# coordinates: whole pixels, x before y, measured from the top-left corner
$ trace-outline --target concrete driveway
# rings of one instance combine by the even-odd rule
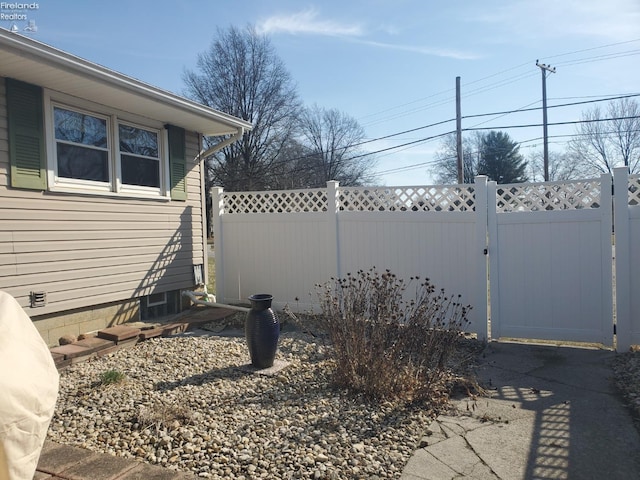
[[[481,384],[489,389],[489,397],[455,400],[461,415],[440,417],[432,424],[419,449],[412,456],[401,475],[403,480],[497,479],[506,480],[560,479],[597,480],[640,479],[640,436],[613,385],[610,364],[616,353],[610,351],[510,343],[490,343],[478,371]]]

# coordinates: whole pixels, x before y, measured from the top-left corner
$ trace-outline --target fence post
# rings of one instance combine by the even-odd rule
[[[212,216],[214,243],[215,270],[216,288],[215,294],[217,302],[224,303],[224,263],[223,240],[223,228],[222,215],[224,214],[223,191],[223,187],[211,187],[212,209]]]
[[[612,255],[613,249],[612,240],[613,216],[612,179],[610,174],[602,174],[600,177],[600,188],[601,234],[601,268],[604,276],[602,286],[602,303],[604,310],[602,317],[601,331],[603,332],[603,337],[600,342],[604,345],[613,345],[614,336],[613,323],[614,308],[613,299],[613,266]]]
[[[487,220],[488,268],[488,295],[489,307],[488,316],[490,325],[489,338],[497,341],[500,337],[500,279],[498,274],[499,270],[498,239],[497,214],[497,183],[494,181],[489,181],[487,187]]]
[[[340,255],[340,244],[338,222],[340,204],[339,199],[339,182],[333,180],[327,182],[327,223],[329,247],[329,254],[330,258],[328,259],[334,267],[333,271],[335,278],[340,278],[341,274]]]
[[[475,201],[476,238],[474,259],[477,258],[476,269],[476,276],[475,280],[476,288],[474,309],[478,312],[476,317],[478,323],[475,328],[478,339],[484,341],[488,340],[488,311],[487,307],[488,299],[487,293],[488,289],[488,281],[487,258],[485,252],[487,248],[487,177],[482,175],[475,177],[474,183]]]
[[[614,195],[613,202],[614,208],[615,282],[616,302],[615,311],[617,340],[615,349],[620,352],[628,351],[631,345],[632,337],[631,319],[630,262],[630,230],[628,196],[628,172],[627,167],[616,167],[614,171]]]

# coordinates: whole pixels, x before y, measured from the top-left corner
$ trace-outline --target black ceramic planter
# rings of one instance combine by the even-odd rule
[[[272,295],[266,294],[256,294],[249,297],[251,304],[251,309],[247,314],[245,325],[245,335],[251,359],[252,365],[260,369],[272,367],[275,359],[280,331],[280,324],[275,312],[271,309]]]

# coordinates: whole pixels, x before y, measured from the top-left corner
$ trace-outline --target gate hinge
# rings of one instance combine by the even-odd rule
[[[614,324],[613,327],[613,334],[616,335],[617,333],[616,328],[616,324]]]

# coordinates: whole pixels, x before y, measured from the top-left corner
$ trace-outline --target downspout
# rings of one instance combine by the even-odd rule
[[[228,138],[211,147],[205,151],[201,150],[198,154],[196,158],[198,162],[202,161],[204,159],[208,156],[218,151],[236,141],[245,134],[245,127],[238,127],[237,131]],[[204,229],[204,242],[206,245],[207,236],[208,232]],[[208,255],[205,248],[205,261],[208,262]],[[206,201],[204,199],[204,208],[207,209]],[[200,135],[200,142],[202,142],[202,135]],[[206,178],[203,179],[206,185]],[[204,197],[206,200],[206,192]],[[208,264],[205,263],[205,267]],[[206,287],[206,280],[205,285]]]
[[[205,151],[201,151],[198,155],[198,160],[200,161],[212,154],[233,143],[239,139],[245,132],[245,127],[238,127],[238,130],[228,138],[214,145]]]
[[[245,134],[245,127],[238,127],[235,133],[228,138],[216,144],[205,151],[202,150],[202,143],[199,145],[200,151],[198,154],[198,163],[205,159],[209,156],[238,140]],[[209,278],[208,268],[209,262],[209,249],[207,243],[207,237],[208,233],[206,227],[207,224],[205,212],[203,227],[202,241],[204,246],[204,263],[203,267],[205,275],[204,276],[204,291],[207,292],[207,285]],[[202,211],[207,212],[207,195],[205,187],[206,183],[206,172],[203,177],[201,187],[203,191],[202,194]],[[202,142],[202,134],[200,136],[200,142]],[[200,300],[194,303],[199,303],[202,301]]]
[[[195,304],[204,305],[212,307],[218,307],[240,311],[244,312],[248,312],[252,309],[245,307],[233,305],[223,304],[215,302],[215,296],[211,295],[206,292],[187,291],[183,291],[181,295],[188,297]],[[197,299],[198,296],[206,298],[207,300],[201,300]],[[213,302],[208,300],[212,296],[214,300]]]

